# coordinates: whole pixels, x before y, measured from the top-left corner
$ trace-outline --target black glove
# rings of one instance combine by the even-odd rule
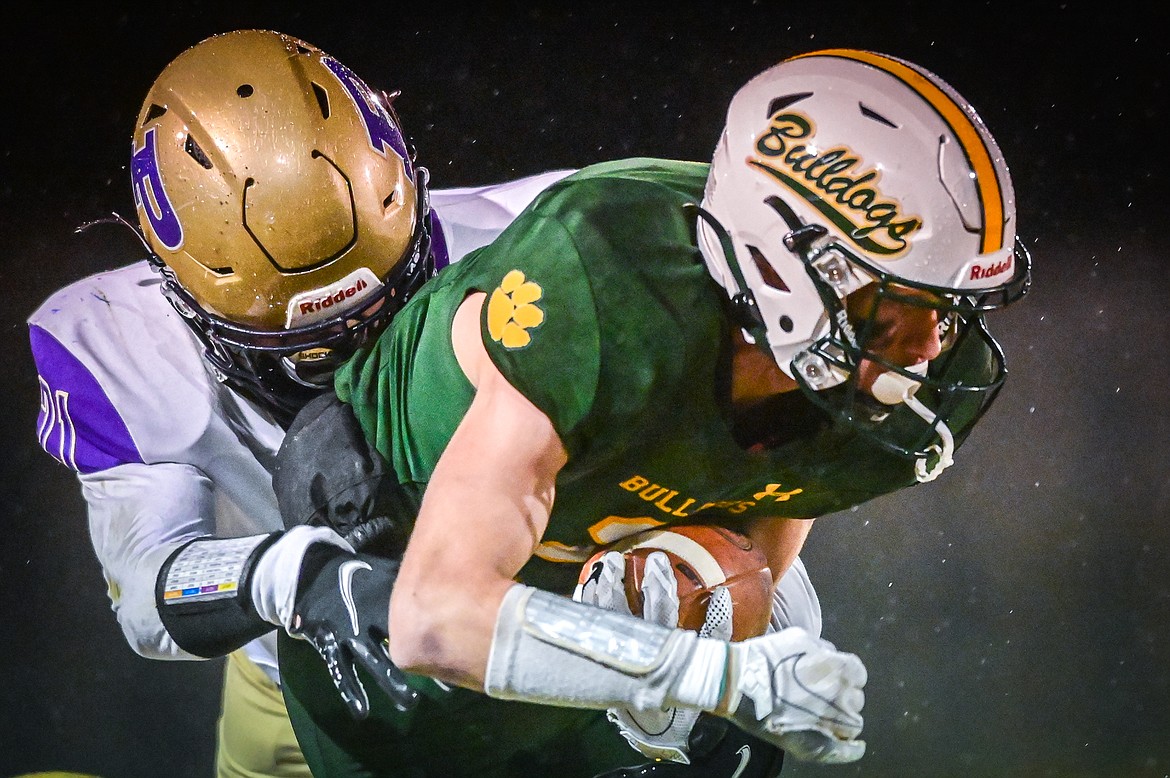
[[[780,775],[784,754],[782,750],[739,729],[724,719],[705,714],[698,719],[691,732],[688,750],[691,764],[660,760],[606,772],[594,778],[715,778],[721,776],[737,776],[741,778],[773,778]]]
[[[311,400],[296,416],[289,428],[277,456],[273,484],[285,528],[303,524],[329,527],[344,537],[358,550],[370,550],[387,557],[400,558],[419,506],[416,498],[403,489],[393,468],[367,440],[350,407],[329,392]]]
[[[306,552],[301,567],[290,633],[311,643],[325,662],[334,683],[355,720],[363,720],[370,711],[369,698],[356,670],[359,665],[366,670],[399,710],[408,710],[416,703],[418,695],[407,683],[405,674],[390,661],[388,654],[388,610],[390,595],[400,562],[366,554],[352,554],[337,546],[326,544],[313,544]]]

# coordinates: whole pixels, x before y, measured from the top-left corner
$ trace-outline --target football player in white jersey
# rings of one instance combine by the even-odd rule
[[[308,776],[280,697],[273,628],[295,598],[299,557],[309,542],[346,542],[322,527],[285,533],[271,479],[277,453],[295,410],[329,386],[332,368],[395,313],[412,292],[442,267],[494,239],[540,190],[571,171],[554,171],[494,186],[431,191],[385,94],[375,92],[338,61],[305,42],[270,31],[238,31],[203,40],[164,68],[145,99],[133,133],[132,181],[148,259],[77,281],[50,296],[27,320],[42,395],[36,433],[44,450],[77,473],[87,507],[92,543],[106,580],[110,601],[129,645],[143,657],[192,660],[229,653],[218,733],[218,776]],[[275,538],[260,550],[254,537]]]

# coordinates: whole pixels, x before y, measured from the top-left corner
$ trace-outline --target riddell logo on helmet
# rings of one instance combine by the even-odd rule
[[[971,266],[970,281],[990,279],[1000,275],[1012,269],[1013,263],[1013,258],[1010,254],[1008,257],[987,267],[976,265]]]
[[[375,292],[381,285],[374,273],[365,267],[359,269],[330,285],[296,294],[289,302],[286,326],[309,324],[339,313],[351,311],[365,299]]]
[[[333,294],[299,303],[299,313],[303,315],[331,307],[335,304],[340,303],[368,287],[368,283],[363,279],[359,279],[356,283]]]
[[[812,137],[816,133],[812,120],[798,112],[773,115],[769,126],[757,139],[754,147],[759,156],[746,160],[748,164],[775,178],[798,194],[827,218],[862,249],[871,253],[886,256],[900,254],[908,245],[908,237],[921,226],[920,218],[903,214],[901,203],[882,195],[877,187],[880,177],[878,170],[862,170],[860,157],[844,146],[821,151],[797,141]]]

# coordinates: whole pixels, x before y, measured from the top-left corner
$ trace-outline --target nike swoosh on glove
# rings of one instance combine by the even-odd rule
[[[864,741],[856,740],[862,729],[863,688],[867,679],[865,667],[856,655],[836,650],[832,643],[810,636],[803,628],[791,627],[780,631],[729,645],[728,676],[730,694],[721,713],[745,730],[779,746],[797,759],[822,763],[847,763],[861,758],[865,750]]]
[[[607,718],[635,750],[652,759],[689,764],[689,736],[700,715],[698,710],[674,707],[656,710],[638,710],[617,707],[608,709]],[[671,628],[678,626],[680,605],[674,571],[666,554],[657,550],[646,557],[642,579],[643,619]],[[604,555],[596,562],[588,580],[577,587],[573,599],[627,615],[632,615],[625,588],[625,558],[621,552],[613,551]],[[722,612],[726,614],[723,625],[705,624],[702,635],[727,640],[731,637],[730,602]]]
[[[361,720],[368,716],[370,708],[367,692],[357,672],[359,666],[366,670],[399,710],[409,710],[417,701],[418,693],[408,685],[405,674],[390,661],[388,653],[388,609],[390,596],[400,562],[368,554],[355,554],[332,544],[313,544],[306,551],[302,562],[289,634],[309,641],[325,661],[334,684],[354,719]]]

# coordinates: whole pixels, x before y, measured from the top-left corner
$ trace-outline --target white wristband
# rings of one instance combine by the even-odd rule
[[[302,562],[308,546],[314,543],[330,543],[353,553],[353,547],[340,535],[330,528],[298,525],[285,532],[258,560],[252,575],[252,600],[257,614],[267,622],[290,629]]]

